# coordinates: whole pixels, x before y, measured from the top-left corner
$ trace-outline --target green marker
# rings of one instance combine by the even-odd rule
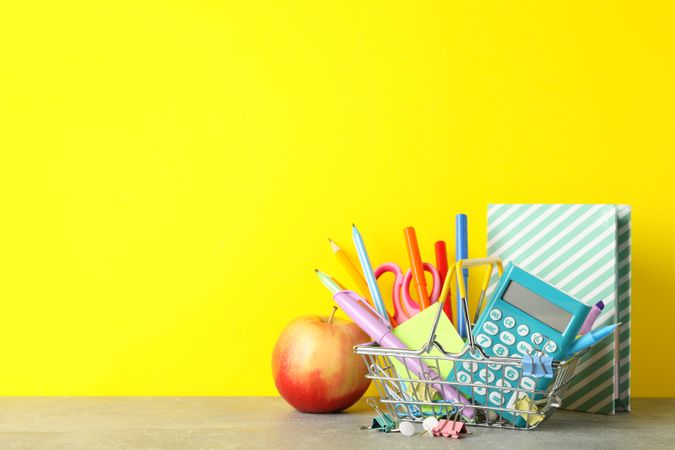
[[[315,268],[315,272],[322,283],[334,294],[343,290],[329,275]]]

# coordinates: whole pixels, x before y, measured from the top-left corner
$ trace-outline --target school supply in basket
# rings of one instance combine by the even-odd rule
[[[613,333],[614,331],[620,324],[619,322],[618,324],[614,324],[603,327],[597,330],[592,330],[588,333],[576,339],[574,343],[568,351],[567,355],[572,355],[594,345]]]
[[[392,330],[393,334],[408,348],[413,350],[420,349],[426,344],[429,338],[429,332],[433,327],[436,315],[442,303],[436,303]],[[465,344],[445,315],[441,313],[436,330],[437,341],[446,351],[455,353],[461,351]],[[435,391],[423,388],[427,385],[411,381],[399,383],[412,400],[422,400],[433,403]],[[443,358],[443,353],[438,347],[434,346],[427,352],[430,357],[439,357],[437,363],[432,365],[438,372],[441,379],[445,379],[454,366],[453,362]],[[398,358],[391,358],[394,372],[399,378],[417,379],[416,374],[411,374]],[[442,409],[431,406],[425,406],[411,411],[415,415],[419,413],[426,415],[439,413]],[[403,409],[398,409],[405,414],[411,414],[410,407]]]
[[[456,249],[456,261],[462,260],[468,258],[468,220],[466,214],[456,214],[456,239],[455,243]],[[458,332],[462,338],[466,338],[466,323],[470,320],[468,316],[466,316],[461,306],[459,291],[457,289],[457,319],[456,323]],[[468,269],[464,269],[461,274],[457,274],[458,277],[462,275],[465,285],[468,285]]]
[[[356,288],[363,298],[370,301],[370,295],[368,286],[362,274],[352,262],[345,251],[336,243],[332,239],[328,238],[331,248],[335,255],[338,261],[354,283]]]
[[[516,402],[515,407],[517,410],[524,411],[528,411],[530,414],[521,414],[521,417],[527,419],[527,426],[534,427],[544,420],[545,416],[541,414],[538,414],[539,409],[534,403],[528,396],[521,396]]]
[[[318,269],[314,269],[317,276],[324,286],[328,289],[334,294],[344,289],[339,285],[337,281],[335,280],[329,275],[323,272]]]
[[[413,300],[410,294],[410,289],[412,281],[412,271],[408,270],[404,275],[402,270],[396,263],[384,263],[374,271],[376,279],[387,273],[394,273],[394,284],[392,288],[392,302],[395,311],[393,317],[395,321],[399,325],[420,312],[420,308],[417,302]],[[430,301],[433,303],[437,301],[440,294],[442,283],[439,273],[434,266],[429,263],[422,263],[423,270],[431,274],[432,278],[432,286],[431,291],[428,295]]]
[[[605,305],[602,299],[593,306],[579,332],[579,335],[584,335],[592,329],[595,322],[604,309]]]
[[[426,281],[424,273],[423,262],[420,253],[415,230],[413,227],[405,227],[404,232],[406,246],[408,253],[409,262],[411,267],[412,277],[415,288],[418,295],[418,303],[421,310],[428,308],[431,304],[427,290]]]
[[[510,263],[501,278],[494,294],[474,327],[474,338],[483,353],[490,357],[504,358],[532,353],[534,345],[552,359],[561,359],[567,355],[590,308],[538,278]],[[542,392],[552,380],[546,377],[537,379],[523,376],[517,371],[498,366],[482,368],[478,373],[478,389],[471,386],[462,387],[458,390],[479,403],[483,402],[495,408],[513,408],[520,396],[517,388],[524,387]],[[499,414],[519,427],[525,426],[525,419],[503,410]],[[472,380],[472,373],[456,368],[454,375],[458,380]],[[507,397],[502,390],[493,390],[491,386],[511,386],[515,390]],[[466,297],[466,288],[462,277],[458,277],[462,299]],[[460,261],[457,268],[458,274],[462,265]]]
[[[447,276],[449,268],[448,263],[447,249],[445,241],[441,240],[434,243],[436,263],[436,267],[439,273],[441,281],[441,285],[443,284]],[[453,318],[452,304],[450,300],[450,295],[448,292],[448,296],[444,299],[444,312],[452,324]]]
[[[390,330],[392,326],[391,319],[388,313],[380,290],[378,286],[368,254],[362,237],[359,231],[354,224],[352,227],[352,236],[357,252],[373,303],[378,314],[382,317],[384,325]]]
[[[434,303],[431,307],[421,312],[402,324],[393,329],[393,333],[407,348],[415,350],[422,348],[428,341],[429,337],[429,333],[433,326],[438,309],[441,307],[441,303]],[[464,348],[464,342],[447,318],[443,313],[439,319],[436,330],[436,339],[447,352],[458,353]],[[441,358],[438,363],[439,375],[445,379],[452,369],[454,364],[453,362]],[[393,358],[392,362],[398,373],[405,374],[405,367],[397,360]],[[433,347],[428,354],[440,356],[443,354],[437,347]]]

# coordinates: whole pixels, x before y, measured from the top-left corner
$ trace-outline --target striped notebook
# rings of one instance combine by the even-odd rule
[[[566,394],[563,407],[567,409],[604,414],[613,414],[617,409],[630,410],[630,206],[621,205],[539,204],[493,204],[488,207],[488,255],[500,257],[505,264],[511,261],[590,306],[602,299],[606,306],[593,328],[622,321],[619,332],[603,341],[580,361],[575,377]],[[487,295],[492,293],[497,281],[494,276]]]

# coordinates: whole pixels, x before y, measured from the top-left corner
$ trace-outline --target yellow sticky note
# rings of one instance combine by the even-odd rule
[[[535,426],[544,419],[544,416],[540,414],[536,414],[538,410],[537,406],[531,401],[529,397],[525,396],[518,400],[515,404],[515,408],[522,411],[529,411],[533,413],[529,415],[528,426]],[[527,414],[521,414],[519,415],[525,419],[527,419]]]
[[[417,314],[394,329],[392,333],[410,349],[415,350],[419,349],[427,343],[440,303],[436,303]],[[436,332],[436,339],[447,352],[454,353],[460,352],[464,346],[464,342],[455,329],[445,314],[441,313]],[[439,374],[443,380],[448,376],[453,367],[454,363],[446,359],[440,359],[437,367],[441,369]],[[391,358],[392,362],[400,377],[407,378],[407,371],[404,365],[395,358]],[[441,356],[444,354],[435,346],[430,353],[425,355]],[[427,364],[437,370],[435,360],[426,360]]]

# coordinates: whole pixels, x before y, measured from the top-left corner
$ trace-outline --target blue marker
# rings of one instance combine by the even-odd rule
[[[391,329],[391,324],[382,295],[379,289],[368,254],[366,250],[364,241],[360,233],[353,223],[352,236],[364,274],[375,308],[384,321],[387,326]]]
[[[601,328],[597,330],[593,330],[575,340],[574,344],[570,348],[566,356],[570,356],[586,348],[591,346],[600,341],[612,333],[614,330],[620,323],[616,324],[610,325]]]
[[[456,214],[456,261],[468,258],[468,231],[467,216],[464,214]],[[462,338],[466,338],[466,322],[468,318],[464,317],[459,291],[457,288],[456,303],[457,301],[457,322],[456,327],[458,332]],[[468,269],[463,269],[463,274],[465,285],[467,288],[467,305],[468,303]]]

